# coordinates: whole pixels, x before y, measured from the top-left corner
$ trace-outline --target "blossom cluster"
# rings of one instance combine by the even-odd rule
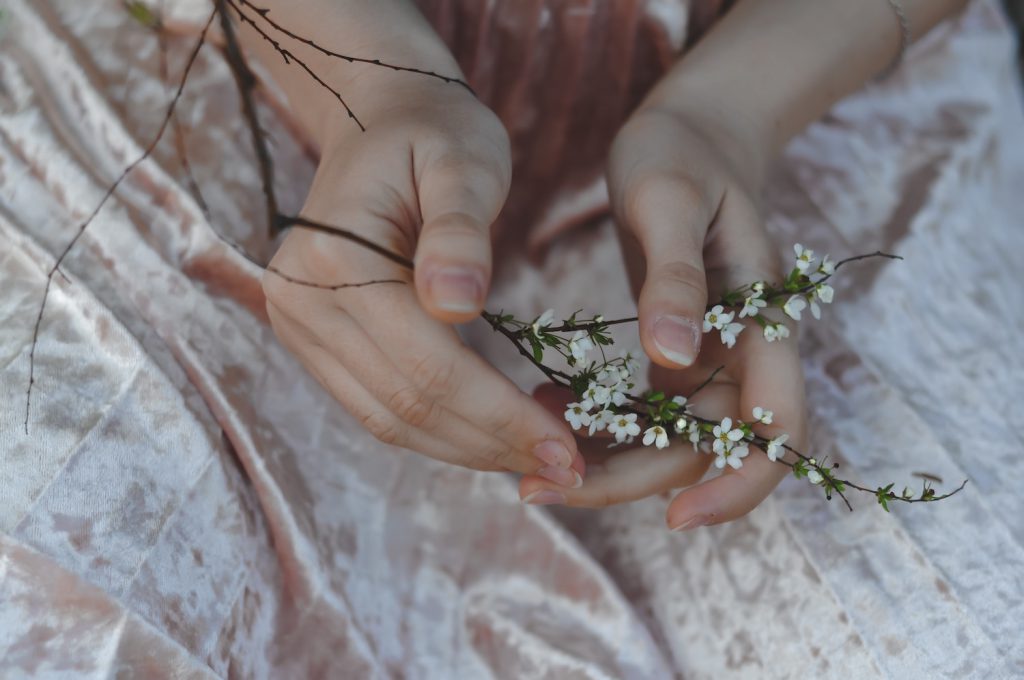
[[[608,361],[602,350],[600,361],[590,362],[590,354],[601,346],[601,341],[595,342],[591,336],[595,332],[601,337],[601,318],[595,316],[595,326],[586,330],[576,330],[569,340],[561,340],[564,345],[546,340],[554,321],[554,310],[547,310],[529,325],[532,336],[543,345],[563,348],[563,356],[572,363],[584,367],[577,375],[586,385],[577,391],[578,400],[567,404],[563,417],[575,431],[585,430],[590,437],[605,430],[614,437],[616,444],[631,444],[642,434],[641,445],[663,449],[669,447],[670,429],[677,435],[685,435],[695,450],[701,450],[716,455],[715,466],[721,469],[727,465],[738,470],[749,453],[749,444],[755,441],[753,425],[773,423],[773,412],[760,406],[752,410],[753,421],[745,422],[726,417],[718,423],[697,418],[690,413],[686,396],[678,395],[668,398],[661,392],[647,392],[638,398],[631,398],[629,393],[635,386],[635,375],[639,367],[634,357],[628,352]],[[764,443],[766,453],[773,462],[780,457],[788,435],[783,434]],[[645,416],[647,428],[642,430],[640,416]],[[567,322],[562,327],[575,325]]]
[[[906,488],[898,495],[891,484],[870,489],[834,476],[838,465],[805,455],[787,444],[789,436],[771,427],[774,437],[766,436],[775,419],[773,412],[762,406],[753,407],[750,420],[728,417],[717,420],[700,417],[691,411],[692,399],[716,374],[688,395],[667,395],[661,391],[648,390],[637,393],[639,363],[629,351],[609,358],[609,347],[614,344],[608,330],[611,324],[631,322],[637,319],[605,320],[601,315],[582,319],[578,312],[558,322],[554,311],[549,309],[531,321],[519,321],[513,315],[484,313],[484,319],[505,336],[553,382],[570,389],[576,395],[563,414],[572,429],[592,436],[605,431],[614,441],[609,446],[635,443],[660,449],[669,447],[673,439],[687,441],[694,449],[714,456],[715,467],[740,469],[754,445],[771,461],[789,466],[794,476],[821,488],[828,499],[836,492],[848,504],[844,491],[851,488],[872,493],[885,510],[891,501],[913,502],[939,500],[958,492],[963,486],[939,497],[926,483],[917,498]],[[704,332],[719,331],[723,343],[731,348],[750,321],[758,324],[768,342],[784,339],[791,333],[788,324],[769,318],[767,312],[775,308],[794,321],[800,321],[805,310],[820,319],[820,305],[832,303],[834,291],[827,281],[844,262],[872,257],[895,257],[880,253],[858,256],[835,263],[826,255],[818,261],[813,251],[798,244],[794,246],[795,264],[781,285],[758,281],[727,293],[705,313]],[[547,352],[556,352],[570,369],[556,369],[545,362]]]
[[[819,263],[813,251],[798,243],[794,247],[795,260],[793,267],[781,286],[774,287],[760,281],[726,293],[721,303],[713,306],[706,312],[703,323],[703,332],[707,333],[718,330],[722,343],[731,348],[735,345],[738,336],[746,327],[735,319],[750,318],[759,325],[766,340],[772,342],[790,337],[790,329],[783,321],[770,318],[764,311],[769,308],[777,308],[794,321],[801,321],[804,310],[809,308],[814,319],[820,319],[821,311],[820,305],[833,302],[834,290],[826,281],[835,273],[835,263],[825,254]]]

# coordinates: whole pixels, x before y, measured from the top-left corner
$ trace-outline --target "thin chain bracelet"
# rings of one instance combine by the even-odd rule
[[[900,41],[899,52],[889,65],[875,78],[878,80],[883,80],[892,74],[902,62],[906,52],[911,42],[911,29],[909,19],[900,1],[901,0],[886,0],[895,14],[899,24],[900,32]]]

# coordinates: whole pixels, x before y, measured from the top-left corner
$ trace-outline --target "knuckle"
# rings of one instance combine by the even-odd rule
[[[488,429],[496,438],[505,440],[513,437],[519,430],[520,421],[515,409],[498,409],[488,423]]]
[[[377,439],[383,443],[398,446],[404,446],[405,440],[405,427],[390,414],[378,411],[371,411],[360,415],[360,420],[363,426]]]
[[[454,381],[454,368],[449,361],[439,359],[434,356],[426,356],[415,363],[412,372],[412,382],[419,390],[423,394],[436,399],[444,398],[453,392],[455,388]]]
[[[701,300],[702,306],[707,298],[708,292],[705,272],[699,266],[682,261],[670,261],[659,265],[653,268],[650,275],[653,280],[672,288],[673,297],[677,296],[680,289]]]
[[[397,391],[388,400],[387,407],[397,418],[415,428],[428,427],[436,418],[436,407],[433,401],[425,398],[415,387],[410,386]]]
[[[509,446],[500,446],[490,451],[487,457],[490,462],[499,467],[505,469],[527,473],[533,472],[540,467],[540,463],[532,470],[524,470],[520,460],[519,452]]]
[[[687,174],[680,172],[658,170],[644,173],[634,178],[626,193],[625,218],[639,230],[652,221],[651,217],[682,212],[686,216],[699,217],[707,214],[707,199],[706,192],[700,184]]]
[[[462,239],[478,240],[482,237],[489,238],[486,230],[486,226],[469,214],[460,210],[456,210],[447,213],[433,220],[429,229],[435,234]]]

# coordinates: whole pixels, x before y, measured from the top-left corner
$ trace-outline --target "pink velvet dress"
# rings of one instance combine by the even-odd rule
[[[995,0],[981,0],[914,46],[897,74],[848,98],[789,145],[766,194],[768,227],[783,251],[796,240],[837,256],[882,248],[908,259],[842,273],[840,301],[802,339],[811,408],[812,445],[868,482],[923,470],[973,482],[953,501],[883,513],[864,499],[853,514],[790,479],[746,519],[681,535],[665,531],[663,497],[594,512],[522,506],[511,476],[463,470],[380,444],[318,387],[276,340],[265,319],[257,269],[216,238],[214,230],[267,254],[257,173],[231,77],[218,51],[203,49],[179,107],[187,158],[209,204],[208,217],[189,190],[172,134],[133,172],[71,252],[52,288],[40,330],[29,435],[23,432],[29,349],[47,271],[111,182],[151,140],[173,87],[164,80],[158,41],[114,0],[3,0],[0,25],[0,678],[732,678],[1019,677],[1024,671],[1024,446],[1022,409],[1024,294],[1021,278],[1024,129],[1011,35]],[[632,306],[606,210],[600,160],[615,129],[659,74],[721,11],[720,3],[682,0],[422,0],[423,9],[455,51],[481,97],[502,116],[513,138],[517,180],[505,219],[548,247],[541,263],[509,262],[489,304],[528,316],[548,307],[628,312]],[[265,108],[285,210],[300,208],[316,163],[272,109]],[[466,339],[526,389],[539,377],[485,327],[473,325]],[[198,23],[210,12],[206,0],[165,3],[176,21]],[[166,71],[179,73],[192,39],[168,38]]]

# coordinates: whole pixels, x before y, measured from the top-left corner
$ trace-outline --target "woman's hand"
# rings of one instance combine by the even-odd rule
[[[804,446],[805,411],[802,375],[795,336],[769,344],[756,324],[749,323],[732,350],[721,343],[717,332],[701,333],[706,307],[728,290],[757,281],[778,282],[782,277],[758,210],[760,156],[741,129],[703,122],[711,119],[652,107],[639,110],[618,134],[610,155],[608,178],[611,199],[632,284],[638,299],[640,339],[652,362],[651,385],[671,395],[688,395],[719,366],[725,367],[691,402],[694,413],[709,419],[740,418],[750,422],[754,405],[774,411],[773,425],[754,428],[768,438],[785,431],[796,448]],[[519,494],[529,500],[592,507],[627,501],[699,482],[714,458],[681,439],[664,451],[645,447],[608,455],[605,440],[596,441],[602,460],[588,458],[588,477],[581,489],[559,490],[535,476],[522,479]],[[740,469],[727,468],[723,474],[678,493],[666,512],[669,527],[681,529],[733,520],[758,506],[788,471],[755,449]],[[556,412],[563,412],[568,393],[546,387],[537,396]]]
[[[322,158],[302,216],[346,229],[415,262],[415,273],[351,241],[301,229],[292,230],[270,264],[293,278],[330,286],[342,283],[386,282],[332,290],[299,285],[269,271],[264,278],[268,312],[276,334],[323,386],[379,439],[448,462],[481,470],[507,470],[540,476],[562,487],[577,487],[585,468],[567,424],[555,417],[462,344],[451,324],[473,320],[483,308],[491,275],[491,226],[507,197],[511,168],[508,137],[499,120],[463,87],[422,76],[378,70],[366,73],[346,91],[357,104],[365,133],[342,115],[324,135]],[[434,65],[427,54],[410,61],[423,69]],[[436,70],[452,73],[451,57]]]

